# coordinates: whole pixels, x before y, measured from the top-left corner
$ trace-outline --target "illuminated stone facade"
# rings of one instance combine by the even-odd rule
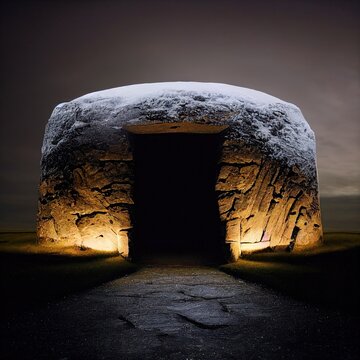
[[[134,164],[129,137],[130,132],[155,133],[168,133],[175,132],[200,133],[223,132],[224,139],[218,169],[217,185],[214,191],[218,199],[219,213],[224,229],[224,246],[228,260],[236,260],[241,254],[263,249],[278,249],[299,250],[318,245],[321,241],[322,235],[316,166],[315,137],[298,108],[268,95],[251,90],[220,84],[188,83],[161,83],[129,86],[90,94],[56,107],[47,126],[42,153],[40,193],[38,219],[38,238],[41,243],[104,250],[116,250],[126,258],[129,254],[129,243],[134,222],[133,209]]]

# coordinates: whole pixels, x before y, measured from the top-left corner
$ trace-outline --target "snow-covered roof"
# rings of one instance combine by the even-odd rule
[[[111,131],[118,131],[126,125],[147,124],[153,122],[176,122],[181,121],[203,123],[214,125],[229,125],[229,132],[225,135],[231,139],[240,139],[258,146],[271,157],[284,161],[289,165],[297,164],[304,173],[314,176],[315,168],[315,138],[313,133],[298,107],[267,94],[254,90],[225,84],[194,82],[165,82],[130,85],[91,93],[59,105],[54,110],[47,125],[42,152],[44,158],[54,151],[62,144],[74,144],[78,146],[87,141],[97,143],[100,138],[111,139]]]
[[[238,99],[261,106],[265,106],[274,103],[286,103],[281,100],[265,93],[251,89],[226,84],[218,83],[192,82],[162,82],[158,83],[148,83],[131,85],[99,91],[87,94],[76,99],[73,101],[79,101],[90,102],[113,98],[121,101],[122,106],[140,102],[148,98],[162,97],[167,94],[175,92],[187,94],[188,93],[198,93],[208,97],[219,96],[228,100]]]

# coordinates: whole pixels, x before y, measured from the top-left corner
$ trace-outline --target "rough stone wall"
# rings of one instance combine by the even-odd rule
[[[235,260],[242,254],[266,248],[296,250],[315,245],[322,239],[322,231],[317,189],[316,184],[308,182],[296,166],[289,167],[263,154],[253,146],[248,145],[238,140],[226,139],[223,146],[216,189],[218,200],[220,217],[226,229],[225,244],[229,260]],[[132,218],[133,206],[133,164],[131,151],[126,137],[122,137],[122,142],[97,149],[85,145],[71,152],[72,156],[42,179],[40,186],[40,195],[38,219],[38,235],[41,242],[103,250],[119,251],[124,257],[128,256],[129,240],[133,222],[137,220]]]
[[[73,246],[103,250],[118,251],[123,257],[128,257],[128,245],[129,233],[132,227],[131,214],[133,203],[133,168],[132,155],[128,148],[128,142],[124,138],[122,143],[97,150],[86,145],[73,151],[70,159],[56,170],[51,172],[41,180],[38,219],[38,237],[41,243],[56,243],[56,245]]]
[[[277,249],[284,248],[291,250],[298,250],[317,245],[322,239],[322,229],[317,188],[317,184],[303,176],[297,166],[290,167],[270,158],[266,154],[262,154],[252,146],[247,145],[241,141],[226,140],[224,143],[216,189],[218,196],[218,201],[221,220],[226,224],[226,243],[230,259],[235,260],[243,253],[247,253],[267,248]]]

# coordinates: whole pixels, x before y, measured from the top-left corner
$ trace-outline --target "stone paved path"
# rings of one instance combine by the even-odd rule
[[[203,267],[148,267],[126,277],[110,282],[92,290],[69,298],[32,313],[23,315],[7,324],[8,329],[3,340],[10,357],[21,359],[124,359],[128,360],[167,359],[171,360],[200,359],[208,360],[235,359],[354,359],[359,355],[356,343],[356,319],[337,313],[329,312],[283,297],[260,286],[235,279],[213,268]]]

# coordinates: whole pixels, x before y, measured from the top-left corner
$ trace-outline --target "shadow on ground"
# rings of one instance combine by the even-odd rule
[[[13,310],[17,312],[42,306],[46,303],[80,291],[92,288],[106,282],[136,271],[137,266],[124,260],[116,253],[85,251],[66,249],[61,253],[50,248],[40,248],[36,245],[35,233],[1,233],[0,238],[0,288],[2,304],[1,311],[8,316]]]
[[[360,234],[354,233],[326,233],[323,247],[300,253],[260,253],[247,256],[235,263],[221,266],[221,270],[234,276],[265,285],[286,295],[291,296],[299,300],[329,307],[343,311],[355,313],[359,311],[360,291],[359,281],[360,269],[359,263],[360,259]]]
[[[358,337],[358,318],[350,315],[310,306],[255,284],[236,279],[212,267],[196,266],[147,266],[128,276],[111,281],[90,290],[72,295],[63,300],[50,303],[46,306],[13,316],[0,324],[4,346],[2,350],[3,359],[112,359],[141,360],[209,360],[264,359],[305,360],[356,359],[359,354]]]
[[[353,313],[356,309],[358,284],[359,235],[329,234],[325,247],[301,254],[271,253],[253,255],[234,264],[224,265],[221,269],[243,279],[236,279],[212,267],[194,266],[195,258],[181,259],[188,262],[188,266],[175,266],[179,259],[172,259],[171,266],[147,265],[128,276],[124,276],[138,269],[135,265],[127,262],[114,254],[75,251],[67,248],[62,254],[33,246],[34,234],[0,234],[1,290],[3,303],[2,311],[6,316],[2,318],[1,331],[2,344],[0,357],[8,359],[72,359],[183,360],[187,358],[197,360],[240,359],[349,359],[359,358],[359,347],[357,339],[359,315]],[[263,284],[278,291],[273,291],[257,284]],[[326,306],[313,306],[309,302]],[[298,302],[290,297],[302,299]]]
[[[5,311],[28,309],[71,294],[88,289],[133,272],[143,265],[175,265],[180,263],[187,266],[206,265],[200,261],[202,257],[186,256],[176,258],[167,256],[159,257],[150,257],[138,266],[124,260],[115,253],[83,251],[66,248],[61,253],[50,248],[39,248],[36,244],[35,233],[0,233],[0,248],[1,276],[0,289]],[[248,256],[235,263],[221,266],[221,270],[234,276],[261,284],[281,292],[283,294],[303,301],[334,308],[342,311],[357,312],[359,305],[359,286],[360,234],[348,233],[326,233],[324,247],[301,253],[259,253]]]

